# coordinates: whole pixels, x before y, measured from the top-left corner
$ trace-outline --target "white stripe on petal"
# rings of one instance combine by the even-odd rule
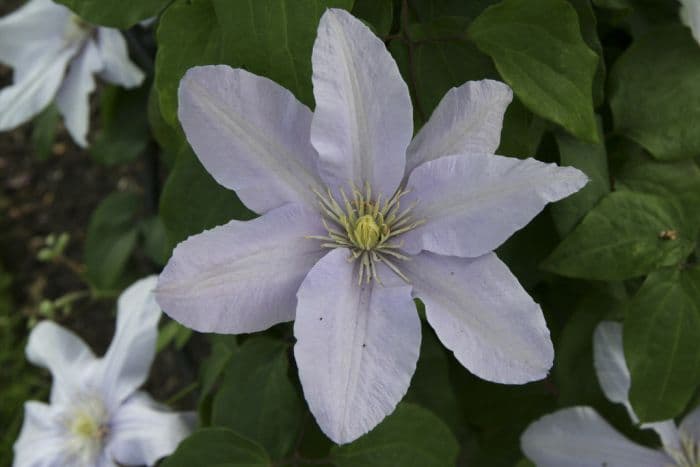
[[[356,265],[347,261],[349,250],[336,249],[323,258],[309,273],[299,290],[298,296],[299,304],[294,330],[297,341],[294,352],[305,397],[321,429],[335,442],[341,444],[350,442],[367,432],[393,411],[407,390],[417,362],[421,334],[420,321],[410,293],[410,287],[380,263],[378,270],[383,286],[373,282],[359,286]]]
[[[366,182],[370,183],[376,194],[382,193],[385,199],[392,196],[403,176],[405,161],[405,152],[412,137],[413,125],[411,100],[406,86],[393,59],[382,42],[361,22],[343,10],[329,9],[322,16],[312,54],[313,72],[313,84],[316,106],[311,131],[311,141],[319,153],[321,174],[332,188],[347,187],[350,182],[363,189]]]
[[[64,117],[65,125],[75,142],[82,147],[87,147],[87,135],[89,127],[90,111],[89,95],[95,90],[94,74],[102,69],[103,65],[96,47],[92,40],[88,40],[84,45],[82,50],[71,64],[64,81],[56,96],[56,101],[59,111]]]
[[[661,467],[674,465],[672,459],[662,452],[635,444],[617,432],[590,407],[575,407],[561,410],[543,417],[529,425],[521,437],[521,447],[527,457],[539,467]]]

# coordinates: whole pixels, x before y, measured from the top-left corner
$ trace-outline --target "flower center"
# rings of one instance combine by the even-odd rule
[[[79,401],[65,412],[64,419],[65,426],[70,436],[68,440],[68,450],[79,464],[89,465],[95,462],[102,450],[105,439],[109,434],[108,425],[109,416],[103,403],[99,398],[91,395],[83,395]]]
[[[674,459],[677,467],[700,467],[700,440],[696,440],[691,436],[680,429],[680,450],[667,450],[668,454]]]
[[[396,237],[423,224],[424,220],[413,221],[411,217],[412,205],[402,210],[400,200],[408,192],[400,189],[389,199],[382,202],[381,195],[373,199],[371,187],[367,184],[363,192],[353,186],[350,198],[341,188],[342,204],[336,200],[329,188],[325,194],[314,190],[319,200],[323,224],[328,232],[327,236],[313,236],[307,237],[323,241],[322,248],[346,248],[350,250],[349,261],[359,261],[358,284],[365,280],[368,284],[372,278],[381,283],[376,271],[376,264],[381,262],[407,282],[409,281],[396,264],[399,260],[404,261],[411,258],[401,253],[402,242],[396,242]]]

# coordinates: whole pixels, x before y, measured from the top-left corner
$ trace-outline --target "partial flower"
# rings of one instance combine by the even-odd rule
[[[700,0],[680,0],[681,5],[680,10],[680,16],[683,23],[691,29],[692,34],[696,41],[700,44]]]
[[[543,417],[530,425],[521,437],[521,445],[525,455],[539,467],[599,467],[603,465],[610,467],[700,467],[700,406],[691,412],[678,427],[673,420],[642,424],[641,429],[654,429],[662,441],[662,449],[653,449],[636,444],[619,433],[604,420],[593,408],[581,406],[564,409]],[[622,338],[622,325],[614,322],[601,322],[594,332],[594,362],[599,382],[608,400],[625,405],[632,422],[636,425],[639,421],[629,401],[630,375],[624,358]]]
[[[37,325],[30,335],[26,353],[30,361],[51,371],[53,382],[49,404],[30,400],[25,405],[25,419],[20,435],[14,446],[14,467],[98,466],[103,467],[122,465],[154,465],[157,460],[172,453],[182,439],[188,435],[194,420],[192,414],[174,412],[154,401],[147,393],[137,390],[146,379],[154,357],[160,311],[152,294],[157,278],[153,276],[134,283],[120,296],[115,336],[105,356],[98,359],[80,338],[68,330],[50,321],[44,321]]]
[[[234,221],[190,238],[178,245],[160,278],[156,296],[164,311],[184,325],[203,332],[250,333],[295,319],[295,355],[306,400],[321,429],[336,443],[347,443],[367,432],[393,411],[406,392],[418,358],[422,329],[413,299],[419,297],[425,304],[428,321],[462,364],[481,378],[502,383],[523,383],[545,377],[552,363],[553,349],[541,309],[492,251],[531,220],[545,205],[578,191],[588,180],[579,170],[539,162],[496,156],[504,112],[513,95],[505,84],[489,80],[470,82],[449,91],[423,129],[413,139],[412,106],[408,90],[383,42],[358,20],[345,11],[330,8],[321,19],[312,57],[316,110],[312,112],[285,89],[266,78],[225,66],[196,67],[188,71],[181,83],[179,117],[189,141],[204,166],[220,184],[236,191],[245,204],[262,216],[249,222]]]
[[[128,88],[138,87],[143,81],[145,75],[130,61],[125,40],[118,30],[93,26],[84,22],[67,8],[50,0],[31,0],[23,7],[11,14],[0,19],[0,62],[14,68],[14,84],[0,91],[0,131],[10,130],[30,120],[54,102],[64,119],[66,127],[77,144],[86,147],[89,124],[89,96],[95,89],[94,74],[108,82]]]

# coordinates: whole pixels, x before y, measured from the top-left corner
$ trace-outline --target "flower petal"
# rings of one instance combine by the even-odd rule
[[[521,447],[527,457],[539,467],[659,467],[673,464],[672,460],[660,451],[654,450],[635,444],[620,434],[613,428],[590,407],[575,407],[561,410],[541,418],[530,425],[521,437]]]
[[[64,117],[66,127],[74,140],[80,147],[86,147],[90,115],[90,107],[89,96],[95,89],[95,82],[93,74],[102,69],[103,65],[95,45],[91,39],[85,45],[81,52],[72,63],[63,83],[56,96],[56,101],[59,111]]]
[[[42,321],[31,331],[26,349],[26,354],[29,361],[36,365],[49,369],[53,378],[51,397],[52,403],[58,403],[69,400],[74,391],[81,387],[92,367],[97,361],[93,353],[83,340],[72,332],[50,321]]]
[[[48,45],[62,42],[73,13],[63,5],[59,5],[50,0],[32,0],[19,9],[8,15],[0,18],[0,61],[14,68],[26,68],[35,63],[37,55],[43,55],[43,50]]]
[[[312,190],[321,185],[317,173],[317,155],[309,141],[312,113],[287,90],[267,78],[254,75],[242,69],[233,69],[224,65],[196,67],[189,70],[180,84],[179,97],[179,118],[188,139],[203,165],[220,184],[235,191],[249,208],[260,214],[290,202],[316,206],[317,202]]]
[[[693,36],[698,43],[700,43],[700,3],[696,0],[680,0],[681,5],[680,12],[681,21],[690,28]]]
[[[47,107],[56,95],[64,77],[65,71],[69,62],[77,52],[77,45],[63,45],[59,44],[42,51],[41,55],[33,57],[32,64],[20,73],[16,72],[14,84],[0,90],[0,131],[10,130],[28,121]]]
[[[408,90],[393,59],[380,39],[358,20],[343,10],[329,9],[322,16],[312,54],[314,91],[316,107],[311,129],[311,140],[320,157],[319,168],[324,179],[331,187],[340,188],[352,183],[361,188],[368,181],[377,194],[381,192],[385,197],[393,195],[402,178],[406,151],[413,132],[412,107]]]
[[[413,293],[424,302],[428,321],[434,329],[442,343],[453,352],[462,365],[481,378],[498,383],[519,384],[544,378],[553,363],[553,348],[541,309],[521,286],[506,266],[492,253],[473,259],[442,256],[424,252],[401,264],[402,269],[414,284]]]
[[[248,222],[234,221],[192,237],[178,245],[160,277],[156,293],[158,302],[166,313],[186,326],[202,332],[235,333],[247,333],[263,330],[275,324],[294,319],[296,307],[296,292],[309,270],[324,254],[318,241],[304,236],[327,234],[321,224],[319,215],[298,205],[288,205],[271,211],[259,218]]]
[[[196,419],[194,413],[180,413],[171,411],[166,407],[157,403],[147,394],[143,392],[137,392],[123,404],[115,414],[111,422],[112,437],[107,448],[113,459],[121,465],[155,465],[159,459],[169,455],[176,449],[178,445],[191,431]]]
[[[692,439],[696,440],[697,445],[700,446],[700,404],[686,416],[681,423],[680,430],[688,435]]]
[[[153,293],[157,280],[157,276],[151,276],[136,282],[125,290],[118,299],[116,332],[108,350],[101,362],[101,379],[102,393],[109,407],[116,407],[134,392],[147,379],[152,362],[155,356],[158,325],[161,313]]]
[[[20,434],[14,445],[14,465],[24,467],[57,467],[69,465],[68,452],[68,441],[55,422],[55,413],[51,406],[40,402],[29,401],[24,404],[24,420]]]
[[[425,250],[440,254],[465,257],[478,257],[495,249],[515,232],[523,227],[544,208],[547,203],[559,200],[577,191],[587,183],[587,177],[577,169],[569,167],[558,167],[554,164],[546,164],[533,159],[522,160],[503,156],[470,154],[447,156],[425,163],[414,170],[410,176],[407,187],[410,191],[404,198],[406,204],[417,203],[412,218],[426,220],[425,224],[403,235],[404,249],[413,254]]]
[[[408,148],[406,174],[425,162],[449,155],[458,154],[494,154],[499,145],[505,111],[512,100],[513,94],[511,90],[506,84],[491,80],[482,80],[468,82],[447,92],[430,118],[413,140]]]
[[[145,78],[144,74],[129,58],[127,45],[125,40],[120,31],[114,29],[100,27],[97,31],[97,44],[104,67],[100,75],[105,81],[128,88],[133,88],[141,85]]]
[[[323,258],[309,273],[298,292],[299,305],[294,330],[296,338],[295,355],[306,400],[319,425],[329,438],[340,444],[351,442],[370,430],[394,409],[407,390],[416,365],[420,344],[420,321],[410,294],[410,287],[383,266],[379,271],[383,286],[372,283],[359,286],[356,264],[347,262],[348,250],[336,249]]]
[[[630,373],[625,360],[623,345],[622,325],[616,322],[604,321],[597,325],[594,334],[594,364],[600,385],[605,395],[610,401],[624,405],[633,423],[637,424],[639,420],[634,411],[629,400],[629,392],[631,381]],[[664,446],[673,449],[679,449],[680,441],[677,428],[673,420],[664,421],[642,424],[641,427],[645,429],[653,429],[660,437]]]
[[[630,386],[630,374],[624,356],[622,336],[622,325],[616,322],[607,321],[599,323],[594,332],[594,364],[600,385],[606,397],[612,402],[624,404],[632,416],[635,424],[638,420],[632,410],[628,397]]]

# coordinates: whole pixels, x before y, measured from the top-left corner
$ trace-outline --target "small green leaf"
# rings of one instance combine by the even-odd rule
[[[159,331],[156,347],[158,353],[173,342],[176,349],[181,349],[188,340],[192,333],[192,330],[183,326],[174,320],[169,320]]]
[[[354,0],[212,0],[221,29],[223,47],[222,51],[224,63],[239,67],[243,66],[248,70],[256,74],[268,77],[294,93],[300,101],[309,106],[314,105],[311,80],[311,54],[320,18],[327,8],[340,8],[351,9]]]
[[[176,0],[165,12],[161,18],[157,33],[158,50],[155,65],[155,86],[157,90],[162,116],[167,123],[177,127],[177,93],[180,81],[188,69],[198,65],[217,64],[224,63],[221,50],[224,44],[215,11],[210,0]]]
[[[233,218],[240,219],[248,219],[255,217],[253,213],[246,209],[233,192],[217,184],[201,165],[199,161],[189,148],[185,148],[178,156],[173,170],[167,180],[162,193],[160,204],[160,215],[165,227],[171,247],[192,235],[225,223]]]
[[[95,24],[121,29],[126,29],[143,20],[157,15],[167,4],[169,0],[56,0],[71,9],[85,20]]]
[[[575,136],[593,142],[597,141],[596,123],[594,119],[592,89],[599,58],[586,44],[582,37],[576,10],[565,0],[505,0],[487,9],[469,26],[469,35],[480,49],[492,57],[499,72],[526,106],[536,114],[561,125]]]
[[[488,56],[477,49],[475,45],[466,38],[467,19],[459,17],[442,18],[429,23],[411,25],[408,32],[412,46],[412,52],[409,59],[409,48],[404,40],[394,39],[389,43],[389,49],[397,63],[404,79],[408,84],[414,103],[416,129],[423,125],[449,89],[463,84],[467,81],[498,77],[496,71]]]
[[[143,110],[147,106],[148,87],[144,86],[135,90],[125,90],[121,88],[112,86],[105,89],[101,94],[101,114],[102,126],[89,150],[92,157],[101,164],[112,165],[131,162],[139,157],[144,151],[150,139],[147,116]]]
[[[564,240],[544,262],[543,267],[558,274],[571,277],[601,280],[619,280],[642,276],[661,267],[675,265],[684,260],[694,247],[694,237],[690,235],[679,206],[671,200],[652,195],[625,191],[608,194]]]
[[[160,464],[163,467],[257,467],[271,467],[271,461],[261,446],[226,428],[216,427],[212,428],[205,428],[197,431],[183,441],[172,455]]]
[[[561,133],[556,135],[556,139],[559,150],[561,165],[576,167],[585,173],[589,179],[588,184],[578,192],[558,202],[552,206],[552,217],[560,235],[567,235],[585,215],[591,209],[596,205],[601,198],[610,192],[610,179],[608,170],[607,155],[605,145],[601,143],[592,144],[578,140],[566,134]],[[602,128],[599,127],[599,136],[602,136]]]
[[[161,266],[165,265],[171,253],[170,243],[167,238],[165,227],[160,217],[155,216],[143,221],[140,226],[141,233],[143,237],[143,248],[145,253],[152,261]]]
[[[700,119],[700,88],[697,84],[700,80],[700,49],[687,28],[677,25],[653,30],[632,45],[617,61],[611,72],[611,104],[616,130],[643,146],[655,157],[662,160],[670,160],[694,157],[700,154],[700,128],[697,124]]]
[[[449,362],[445,349],[436,336],[434,332],[425,322],[422,327],[422,337],[420,354],[415,373],[411,381],[410,387],[405,399],[406,402],[412,402],[432,411],[448,424],[454,433],[462,435],[465,429],[465,421],[460,411],[458,402],[449,378]]]
[[[288,375],[289,369],[289,351],[290,347],[287,343],[263,337],[250,337],[230,359],[226,368],[223,382],[214,399],[212,413],[212,424],[228,427],[264,446],[273,459],[280,459],[289,453],[298,437],[302,421],[303,405],[299,395]]]
[[[88,227],[85,245],[85,260],[87,268],[86,275],[92,286],[99,290],[112,290],[119,287],[121,278],[127,263],[136,245],[138,234],[137,223],[135,219],[142,202],[140,196],[133,193],[113,193],[103,200],[93,213]]]
[[[352,15],[369,23],[373,26],[375,32],[380,36],[386,36],[391,30],[394,19],[394,0],[355,0]]]
[[[674,162],[659,162],[644,156],[644,158],[630,158],[617,174],[616,179],[616,189],[625,189],[652,194],[669,199],[673,199],[677,201],[684,211],[683,216],[690,229],[691,237],[693,231],[700,233],[700,183],[700,167],[692,160],[686,160]]]
[[[630,400],[637,415],[642,422],[672,419],[683,411],[700,383],[700,353],[697,346],[700,341],[700,269],[696,267],[682,270],[668,269],[650,274],[631,303],[624,324],[624,340],[625,354],[632,378]]]
[[[46,160],[51,154],[57,128],[60,121],[60,116],[58,109],[55,105],[50,105],[34,119],[31,137],[32,143],[37,156],[40,160]]]
[[[403,402],[397,409],[372,431],[350,444],[334,447],[331,452],[332,462],[341,467],[386,467],[390,466],[403,467],[442,467],[455,465],[459,447],[448,427],[438,418],[430,412],[420,407]]]

